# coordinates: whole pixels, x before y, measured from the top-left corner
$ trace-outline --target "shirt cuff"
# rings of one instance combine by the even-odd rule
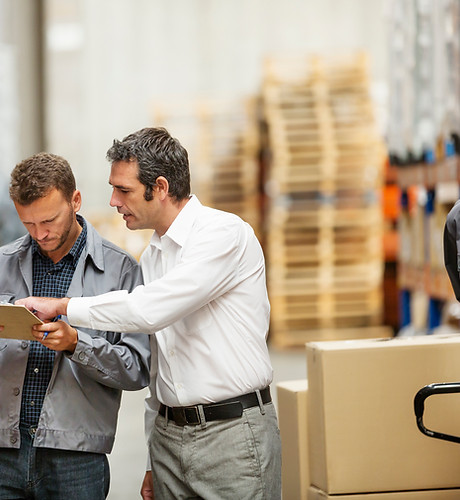
[[[90,307],[92,303],[92,297],[78,297],[74,298],[70,298],[67,307],[67,316],[69,324],[73,326],[78,326],[82,327],[91,328],[92,327],[90,317]]]

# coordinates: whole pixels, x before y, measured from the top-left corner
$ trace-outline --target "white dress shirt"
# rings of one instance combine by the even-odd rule
[[[158,407],[157,399],[168,406],[181,406],[218,401],[264,388],[272,382],[272,370],[266,342],[270,309],[266,288],[264,255],[251,227],[235,215],[203,206],[193,195],[161,238],[155,232],[140,259],[146,285],[139,286],[132,292],[116,291],[95,297],[73,298],[69,301],[67,315],[71,325],[135,333],[152,333],[152,350],[151,395],[146,402],[147,415],[151,411],[151,418],[146,421],[147,434]]]

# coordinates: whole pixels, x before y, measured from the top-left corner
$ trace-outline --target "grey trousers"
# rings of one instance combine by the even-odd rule
[[[244,410],[242,418],[207,422],[203,425],[193,425],[179,426],[159,415],[149,441],[149,449],[151,458],[155,500],[203,499],[208,500],[281,500],[281,444],[276,412],[272,402],[263,406],[265,413],[263,414],[258,406]]]

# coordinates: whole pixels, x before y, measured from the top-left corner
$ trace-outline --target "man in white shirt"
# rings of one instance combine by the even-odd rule
[[[70,325],[135,333],[151,332],[152,356],[150,394],[146,401],[145,420],[152,474],[147,470],[141,490],[143,499],[215,498],[224,499],[281,499],[281,448],[276,413],[270,396],[269,385],[272,380],[272,370],[266,342],[270,308],[266,289],[264,255],[251,227],[235,215],[203,206],[190,192],[190,177],[187,151],[163,128],[145,128],[113,143],[106,156],[112,164],[109,181],[113,189],[110,203],[123,217],[129,229],[153,229],[154,233],[140,260],[146,285],[137,287],[132,293],[117,291],[94,297],[47,299],[32,297],[19,302],[38,312],[43,319],[66,314]],[[37,337],[57,327],[55,322],[35,327]]]

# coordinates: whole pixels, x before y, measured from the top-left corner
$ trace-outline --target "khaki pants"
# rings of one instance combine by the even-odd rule
[[[265,415],[258,406],[244,410],[242,418],[207,422],[202,425],[193,425],[179,426],[158,415],[149,444],[152,467],[155,500],[203,499],[208,500],[281,500],[281,445],[276,413],[273,403],[264,404]]]

